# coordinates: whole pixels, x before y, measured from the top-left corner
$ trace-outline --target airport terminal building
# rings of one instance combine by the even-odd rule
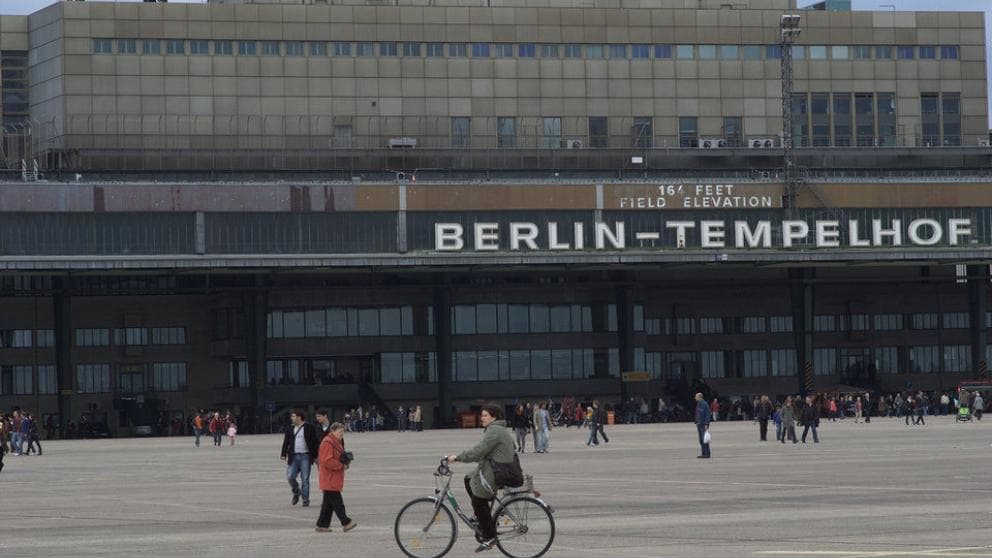
[[[126,435],[154,412],[184,418],[197,408],[230,408],[261,430],[291,407],[328,407],[338,417],[360,402],[386,407],[422,405],[429,425],[441,425],[483,400],[666,398],[676,404],[700,381],[722,396],[780,395],[852,385],[881,390],[952,390],[960,380],[986,377],[990,351],[989,265],[992,261],[992,151],[989,147],[984,22],[977,14],[797,11],[788,0],[496,1],[258,1],[205,4],[62,2],[25,17],[0,16],[2,163],[9,170],[0,175],[0,409],[17,405],[67,423],[86,415]],[[790,63],[792,149],[783,149],[783,48]],[[799,14],[801,32],[792,45],[781,43],[782,14]]]

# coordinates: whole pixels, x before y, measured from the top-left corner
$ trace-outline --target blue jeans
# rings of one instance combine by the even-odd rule
[[[704,457],[710,457],[710,444],[703,442],[705,431],[706,433],[706,425],[697,424],[698,437],[701,448],[701,455]]]
[[[293,495],[302,495],[303,502],[308,503],[310,500],[309,496],[311,463],[311,459],[309,453],[295,453],[292,458],[292,462],[288,465],[287,472],[287,479],[291,487]],[[300,475],[300,482],[297,482],[296,476]]]
[[[536,450],[547,451],[549,443],[550,433],[547,429],[540,429],[535,432],[537,433]]]
[[[16,455],[21,455],[22,451],[23,440],[20,432],[13,432],[11,435],[11,451]]]
[[[195,444],[198,447],[200,444],[200,438],[203,434],[203,430],[198,428],[194,428]]]

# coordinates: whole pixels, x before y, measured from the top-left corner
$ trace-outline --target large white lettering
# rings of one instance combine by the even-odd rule
[[[870,241],[868,238],[862,239],[859,238],[859,223],[855,220],[849,220],[849,245],[853,247],[870,247]]]
[[[615,223],[615,231],[611,229],[606,223],[595,223],[595,245],[596,249],[605,249],[605,244],[608,239],[613,248],[622,249],[625,247],[625,229],[624,222],[620,221]]]
[[[942,240],[943,234],[943,229],[937,220],[925,219],[916,219],[910,222],[908,229],[908,237],[911,244],[923,246],[930,246],[938,244]],[[920,234],[920,229],[927,226],[931,231],[931,235],[924,239]]]
[[[771,248],[772,244],[771,239],[771,223],[768,221],[758,221],[752,231],[746,221],[735,221],[735,245],[738,249],[746,247],[751,248]]]
[[[816,247],[839,247],[840,243],[839,221],[817,221],[815,227]]]
[[[440,251],[456,251],[461,250],[464,246],[464,242],[462,238],[463,232],[463,227],[457,223],[435,223],[435,250]]]
[[[901,220],[895,218],[891,222],[891,228],[887,229],[882,229],[882,221],[879,219],[872,219],[873,239],[873,245],[878,246],[884,245],[884,237],[891,237],[893,246],[898,246],[902,244]]]
[[[510,250],[520,250],[521,243],[531,250],[537,250],[538,248],[536,241],[538,234],[538,229],[537,225],[533,223],[510,222]]]
[[[475,250],[480,251],[494,251],[499,249],[499,227],[498,223],[474,223],[474,242]]]
[[[724,230],[725,224],[723,221],[700,221],[701,248],[720,248],[725,247],[725,234]]]
[[[958,245],[962,237],[971,235],[971,223],[970,219],[953,218],[948,220],[948,239],[950,245]]]
[[[808,224],[804,221],[782,221],[782,239],[784,247],[792,247],[794,242],[804,240],[808,236],[810,228]]]
[[[570,248],[568,243],[559,242],[558,237],[558,225],[555,221],[548,224],[548,248],[551,250],[566,250]]]

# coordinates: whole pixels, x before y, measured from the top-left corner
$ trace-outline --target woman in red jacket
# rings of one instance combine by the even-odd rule
[[[320,512],[315,531],[320,532],[331,532],[330,523],[332,514],[336,514],[342,525],[343,531],[347,532],[355,528],[358,524],[347,517],[341,492],[343,488],[345,472],[348,466],[341,459],[344,452],[343,438],[345,429],[343,424],[336,422],[329,427],[330,435],[323,436],[318,453],[319,485],[323,495],[323,499]]]

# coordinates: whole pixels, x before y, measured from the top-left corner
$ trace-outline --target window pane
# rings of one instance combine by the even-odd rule
[[[809,55],[810,59],[816,59],[821,60],[827,58],[827,50],[826,46],[818,45],[809,46]]]
[[[601,59],[605,57],[605,50],[603,45],[587,45],[586,50],[586,54],[587,58],[592,59]]]
[[[499,360],[497,351],[479,351],[477,354],[477,359],[478,381],[497,381],[499,378]]]
[[[735,45],[720,45],[720,58],[726,60],[735,60],[739,58],[739,47]]]
[[[716,45],[698,45],[698,59],[715,59],[716,55]]]
[[[401,311],[399,307],[380,308],[380,335],[387,336],[397,336],[402,334],[402,320]]]
[[[677,45],[676,50],[676,58],[681,59],[693,59],[694,55],[694,45]]]
[[[746,45],[742,47],[742,55],[745,60],[761,60],[761,47],[757,45]]]
[[[477,330],[476,327],[476,307],[473,305],[455,305],[453,309],[454,321],[452,329],[455,334],[475,334]]]
[[[358,310],[358,336],[375,336],[379,335],[379,312],[377,308],[364,308]]]
[[[508,317],[508,333],[525,333],[529,332],[530,319],[529,316],[529,305],[513,304],[507,305]]]
[[[655,45],[655,59],[668,59],[672,58],[673,54],[673,50],[671,45]]]

